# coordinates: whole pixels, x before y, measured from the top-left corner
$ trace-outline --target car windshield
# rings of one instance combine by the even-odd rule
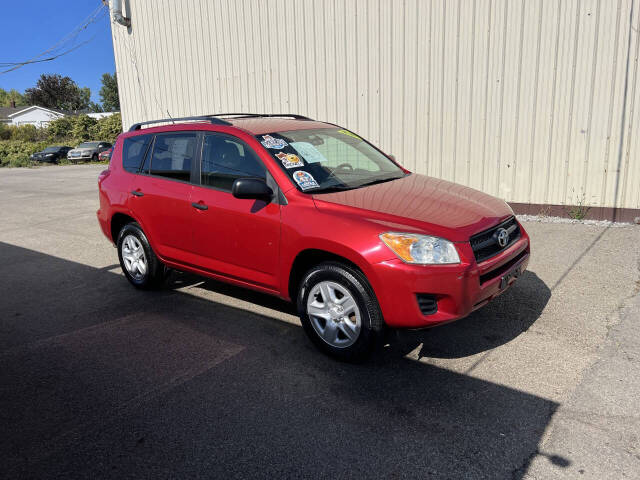
[[[100,142],[84,142],[77,146],[76,148],[95,148],[98,144]]]
[[[407,175],[402,169],[377,149],[350,131],[336,127],[334,128],[310,129],[269,133],[255,136],[274,157],[283,170],[287,173],[301,191],[311,193],[325,193],[352,189],[397,179]]]
[[[62,147],[54,146],[50,146],[52,147],[48,147],[43,150],[44,153],[49,153],[56,152]]]

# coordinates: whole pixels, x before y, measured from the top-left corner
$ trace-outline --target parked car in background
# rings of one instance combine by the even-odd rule
[[[98,179],[100,206],[97,214],[103,233],[116,245],[124,276],[137,288],[155,288],[165,280],[168,268],[187,271],[274,295],[295,302],[306,334],[325,352],[345,360],[363,359],[382,336],[382,328],[428,328],[465,317],[508,289],[526,269],[530,253],[529,237],[505,201],[467,187],[408,171],[388,155],[347,129],[295,115],[234,115],[171,119],[195,121],[142,129],[139,123],[118,138],[113,159]]]
[[[72,150],[72,147],[66,146],[50,146],[43,150],[44,151],[34,153],[30,157],[31,160],[40,162],[57,163],[61,159],[65,158],[70,150]]]
[[[109,161],[111,157],[113,150],[113,146],[107,150],[103,151],[104,152],[99,153],[98,158],[100,161]]]
[[[97,161],[100,153],[112,147],[111,143],[98,141],[92,141],[90,142],[84,142],[68,152],[67,157],[70,161],[86,160]]]

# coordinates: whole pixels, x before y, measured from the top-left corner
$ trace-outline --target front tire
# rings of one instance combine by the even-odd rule
[[[330,355],[343,361],[358,362],[368,358],[382,337],[384,322],[374,293],[365,276],[359,271],[349,266],[336,262],[325,262],[314,267],[308,271],[300,285],[297,302],[298,311],[304,330],[316,346]]]
[[[118,236],[117,243],[118,254],[122,270],[125,276],[134,287],[141,289],[153,289],[161,287],[166,276],[166,269],[154,253],[144,233],[139,224],[133,222],[124,226],[121,230]]]

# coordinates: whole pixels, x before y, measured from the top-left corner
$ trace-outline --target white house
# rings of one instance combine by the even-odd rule
[[[58,111],[38,106],[30,106],[9,115],[8,116],[11,125],[33,125],[39,128],[45,127],[52,121],[65,116],[63,112]]]

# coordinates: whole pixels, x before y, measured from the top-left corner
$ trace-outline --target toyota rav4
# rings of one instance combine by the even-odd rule
[[[411,172],[370,143],[345,128],[296,115],[226,114],[138,123],[118,137],[108,169],[100,174],[98,220],[105,235],[116,245],[123,274],[137,289],[160,287],[169,269],[191,272],[294,301],[304,329],[316,346],[345,361],[366,358],[386,327],[421,329],[461,319],[506,290],[527,267],[530,252],[529,237],[506,202],[473,189]]]

